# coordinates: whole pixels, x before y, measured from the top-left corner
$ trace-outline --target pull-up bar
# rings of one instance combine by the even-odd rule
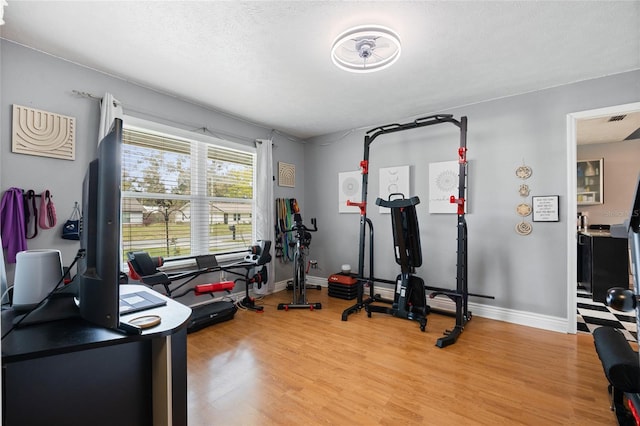
[[[412,129],[425,126],[447,122],[452,123],[461,128],[462,123],[454,119],[452,114],[441,114],[439,115],[434,115],[416,119],[412,122],[403,124],[397,124],[397,123],[380,126],[366,132],[370,137],[369,144],[378,136],[382,134]],[[462,120],[466,123],[466,117],[462,117]]]

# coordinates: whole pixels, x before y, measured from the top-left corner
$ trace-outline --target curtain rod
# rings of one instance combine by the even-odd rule
[[[255,142],[255,139],[240,135],[229,133],[223,131],[217,130],[215,132],[204,126],[199,126],[189,130],[194,132],[199,131],[203,133],[208,133],[220,139],[226,139],[218,134],[220,134],[229,137],[249,142]],[[162,120],[174,123],[185,127],[194,126],[186,123],[180,122],[137,109],[126,106],[126,109],[135,112]],[[103,98],[99,96],[86,92],[73,89],[72,93],[77,96],[99,101],[101,102]],[[114,106],[125,106],[119,101],[114,101]],[[272,129],[269,138],[272,139],[273,132],[280,133],[273,129]]]
[[[101,102],[103,98],[92,94],[91,93],[79,91],[74,89],[73,91],[72,89],[72,93],[78,96],[91,99],[96,100]],[[113,105],[114,107],[121,106],[123,105],[118,101],[114,100]]]

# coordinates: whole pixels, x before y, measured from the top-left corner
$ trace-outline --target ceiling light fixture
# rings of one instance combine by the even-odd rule
[[[331,51],[331,57],[335,65],[344,70],[356,73],[365,73],[377,71],[387,68],[398,60],[401,52],[401,45],[399,37],[395,32],[388,28],[376,25],[366,25],[352,28],[339,35],[334,42]]]

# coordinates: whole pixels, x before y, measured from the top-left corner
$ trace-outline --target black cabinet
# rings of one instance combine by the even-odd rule
[[[604,303],[609,287],[629,287],[629,271],[628,240],[621,238],[613,238],[607,233],[598,234],[584,233],[579,233],[577,237],[578,241],[577,253],[578,257],[578,282],[592,293],[593,301]]]

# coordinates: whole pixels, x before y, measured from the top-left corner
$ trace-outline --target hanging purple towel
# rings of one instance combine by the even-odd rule
[[[3,195],[0,207],[0,230],[3,248],[7,248],[7,263],[16,263],[16,254],[21,251],[27,250],[27,243],[25,235],[25,223],[23,199],[23,191],[19,188],[10,188]]]

